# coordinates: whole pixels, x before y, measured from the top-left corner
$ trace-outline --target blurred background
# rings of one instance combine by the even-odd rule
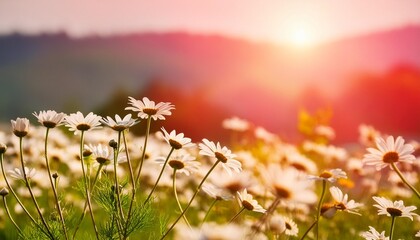
[[[204,137],[214,140],[222,140],[228,135],[221,125],[224,119],[234,116],[240,117],[292,141],[299,139],[298,126],[300,112],[325,116],[325,124],[330,125],[336,130],[336,143],[356,142],[359,124],[368,124],[385,133],[419,139],[420,128],[420,1],[411,0],[395,1],[344,1],[322,0],[315,1],[275,0],[259,1],[223,0],[201,1],[192,0],[170,1],[41,1],[36,2],[14,1],[0,1],[0,121],[8,125],[11,118],[22,117],[32,118],[32,112],[49,109],[69,113],[79,110],[85,113],[92,111],[103,116],[125,113],[129,95],[139,99],[145,96],[153,100],[173,103],[177,108],[164,124],[167,130],[175,129],[198,141]]]

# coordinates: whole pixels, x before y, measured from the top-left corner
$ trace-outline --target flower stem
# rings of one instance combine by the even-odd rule
[[[157,186],[159,181],[160,180],[166,166],[170,157],[174,150],[173,146],[167,156],[162,168],[158,177],[151,191],[145,201],[144,204],[148,202],[153,193]],[[175,179],[175,176],[174,177]]]
[[[201,226],[204,224],[208,217],[210,212],[217,202],[218,201],[220,200],[216,198],[215,198],[213,202],[211,204],[205,215],[201,224]]]
[[[68,239],[67,229],[65,223],[64,218],[61,207],[59,201],[57,192],[56,187],[52,178],[51,171],[49,163],[48,154],[48,141],[49,129],[51,128],[47,128],[46,130],[45,141],[44,151],[46,164],[49,178],[50,182],[53,192],[57,209],[57,210],[59,214],[63,230],[65,237],[65,239]]]
[[[16,223],[12,217],[9,210],[7,205],[6,198],[7,197],[3,196],[3,201],[6,212],[11,221],[18,231],[21,236],[23,236],[23,232],[22,231]]]
[[[178,197],[176,187],[176,170],[178,169],[174,169],[173,174],[173,189],[175,198],[178,206],[181,212],[183,212],[183,210]],[[183,218],[190,229],[191,229],[191,226],[188,220],[185,215],[184,213]]]
[[[170,227],[162,236],[160,239],[160,240],[164,239],[175,226],[177,223],[183,216],[189,208],[200,190],[205,181],[220,161],[221,160],[217,160],[204,177],[198,186],[194,194],[190,200],[186,207],[171,226]]]
[[[420,194],[406,179],[398,168],[393,161],[391,164],[391,166],[396,172],[403,182],[416,194],[418,198],[420,198]]]
[[[49,235],[47,231],[39,224],[29,212],[23,204],[19,198],[10,184],[5,173],[4,164],[4,155],[2,154],[0,154],[0,161],[2,173],[5,180],[6,184],[8,187],[8,188],[15,198],[23,210],[28,216],[31,220],[44,234],[48,236]]]
[[[395,223],[395,218],[397,217],[393,216],[392,215],[392,219],[390,231],[390,240],[394,239],[393,238],[394,229]]]
[[[322,191],[320,199],[318,203],[317,210],[316,227],[316,232],[315,230],[316,235],[316,239],[318,240],[319,238],[319,222],[321,214],[321,206],[325,195],[326,185],[327,183],[325,179],[322,182]]]
[[[311,230],[314,226],[318,224],[318,219],[314,221],[311,225],[302,236],[300,239],[301,240],[303,240]]]
[[[140,161],[136,178],[136,185],[139,185],[139,179],[141,172],[144,160],[145,160],[145,156],[148,140],[149,135],[150,131],[151,121],[152,120],[150,116],[149,116],[147,120],[147,125],[145,139],[142,153],[142,157],[141,157]]]
[[[83,175],[83,182],[85,190],[87,200],[90,214],[93,226],[95,232],[96,238],[97,239],[99,240],[99,235],[95,221],[93,212],[92,207],[91,201],[89,188],[87,184],[87,177],[84,164],[83,152],[84,138],[84,132],[86,131],[81,131],[80,150],[80,158]]]
[[[121,137],[121,132],[119,132],[118,135],[117,148],[114,148],[114,165],[113,163],[114,168],[114,172],[115,190],[117,197],[117,205],[120,217],[123,222],[124,222],[124,215],[121,203],[120,192],[120,188],[118,178],[117,168],[118,160],[118,156],[120,147]]]
[[[30,185],[30,181],[28,180],[23,159],[23,148],[22,144],[23,140],[23,137],[19,137],[20,151],[20,162],[21,160],[22,171],[26,187],[27,187],[31,197],[34,203],[36,209],[46,230],[51,238],[51,239],[55,239],[54,235],[52,234],[46,221],[42,213],[34,195],[32,189]]]
[[[242,208],[234,217],[233,216],[229,222],[230,223],[234,221],[245,209],[243,206]]]

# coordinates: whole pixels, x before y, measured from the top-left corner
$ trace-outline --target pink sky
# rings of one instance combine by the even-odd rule
[[[262,1],[252,0],[179,0],[175,1],[167,0],[139,1],[83,0],[48,0],[39,0],[35,1],[0,1],[0,34],[6,34],[15,31],[32,34],[43,32],[56,32],[64,30],[74,37],[83,36],[93,33],[103,35],[148,31],[187,31],[195,33],[220,34],[246,38],[259,41],[268,41],[282,43],[296,41],[303,36],[304,40],[313,43],[329,41],[345,37],[412,24],[420,24],[420,1],[414,0],[354,0],[350,1],[328,0],[266,0]]]

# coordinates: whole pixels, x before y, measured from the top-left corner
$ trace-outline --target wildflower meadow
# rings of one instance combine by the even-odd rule
[[[334,129],[324,124],[311,124],[307,121],[300,122],[300,129],[305,136],[304,140],[292,143],[271,132],[244,119],[233,117],[225,120],[218,126],[201,126],[205,128],[222,127],[232,135],[231,139],[207,139],[193,140],[184,134],[182,129],[166,129],[164,122],[179,107],[167,102],[155,102],[145,97],[139,100],[129,96],[125,116],[100,116],[94,113],[63,113],[45,109],[28,116],[11,120],[10,131],[0,132],[0,157],[1,167],[0,194],[2,198],[0,213],[0,239],[177,239],[181,240],[216,239],[234,240],[249,239],[360,239],[373,240],[420,239],[419,194],[420,143],[402,136],[394,136],[380,132],[373,126],[360,124],[358,137],[352,145],[338,146],[330,144],[335,135]],[[146,125],[144,134],[134,135],[130,130],[141,124]],[[164,126],[157,132],[150,131],[158,121]]]

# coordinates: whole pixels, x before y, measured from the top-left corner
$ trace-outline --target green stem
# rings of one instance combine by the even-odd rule
[[[129,209],[127,214],[126,227],[125,225],[124,235],[124,239],[128,238],[127,237],[127,233],[130,219],[131,219],[132,209],[133,203],[135,199],[136,191],[136,186],[134,176],[133,169],[130,158],[126,140],[125,131],[122,131],[124,144],[125,151],[128,164],[129,171],[130,173],[130,177],[132,188],[132,194]]]
[[[391,164],[391,166],[396,172],[403,182],[416,194],[419,199],[420,199],[420,194],[406,179],[398,168],[393,161]]]
[[[85,217],[86,211],[88,204],[87,199],[84,204],[84,206],[82,214],[77,224],[76,225],[75,230],[73,234],[73,239],[75,239],[76,235],[81,223]],[[96,173],[94,180],[90,189],[91,194],[92,193],[96,184],[97,180],[99,177],[100,171],[102,170],[103,166],[103,164],[100,164]]]
[[[228,223],[230,223],[234,221],[245,209],[243,206],[242,209],[233,217],[231,219]]]
[[[176,170],[178,169],[174,169],[173,174],[173,189],[175,198],[178,206],[181,212],[183,212],[183,210],[178,197],[176,185]],[[188,220],[185,215],[184,213],[183,218],[190,229],[191,229],[191,226]]]
[[[117,170],[118,157],[120,145],[121,137],[121,132],[119,132],[118,135],[117,148],[115,149],[114,147],[114,165],[113,163],[114,169],[114,175],[115,187],[117,198],[117,205],[120,217],[123,222],[124,222],[124,215],[121,203],[120,193],[120,189],[119,184]]]
[[[28,179],[27,176],[23,159],[23,137],[19,137],[20,151],[20,158],[22,169],[22,171],[26,187],[27,187],[31,197],[34,203],[36,209],[46,230],[51,238],[52,239],[54,239],[54,235],[52,234],[46,221],[42,213],[34,195]]]
[[[318,220],[316,220],[316,222],[315,220],[303,235],[300,239],[301,240],[303,240],[311,230],[314,226],[318,224]]]
[[[45,231],[42,227],[34,218],[29,212],[23,204],[20,199],[17,195],[12,187],[9,182],[5,173],[4,164],[4,154],[0,154],[0,161],[2,173],[5,180],[6,184],[13,195],[23,210],[28,216],[31,220],[44,234],[48,236],[48,232]]]
[[[23,232],[22,231],[16,223],[12,217],[9,210],[7,205],[6,198],[7,197],[3,196],[3,201],[6,212],[11,221],[18,231],[21,236],[23,236]]]
[[[83,175],[83,182],[85,190],[85,192],[88,204],[90,214],[96,237],[96,239],[100,240],[99,239],[99,235],[95,221],[93,212],[92,207],[91,201],[89,188],[87,184],[88,183],[84,163],[83,153],[84,137],[84,132],[86,131],[81,131],[80,154],[80,158]]]
[[[149,135],[150,131],[151,121],[151,116],[149,116],[147,120],[147,125],[145,139],[142,153],[142,157],[141,157],[136,178],[136,185],[139,185],[139,179],[141,172],[145,156],[148,140]]]
[[[316,228],[316,232],[315,230],[316,235],[316,239],[318,240],[319,238],[319,222],[321,214],[321,208],[325,194],[326,187],[327,181],[324,179],[322,182],[322,191],[320,199],[318,203],[317,209]]]
[[[217,202],[218,201],[220,200],[217,198],[215,198],[213,202],[211,204],[205,215],[201,224],[202,227],[203,225],[207,219],[209,215],[210,212]]]
[[[186,207],[171,226],[170,227],[162,236],[160,239],[160,240],[164,239],[175,226],[177,223],[183,216],[189,208],[200,190],[205,181],[220,161],[221,160],[217,160],[204,177],[198,186],[197,189],[192,197]]]
[[[52,178],[52,176],[49,163],[48,154],[48,141],[49,129],[51,128],[47,128],[46,131],[45,142],[44,151],[46,164],[49,178],[50,182],[53,192],[57,209],[57,210],[59,214],[63,230],[65,237],[65,239],[68,239],[67,229],[65,225],[64,217],[62,211],[59,201],[57,192],[56,187]]]
[[[168,155],[167,156],[162,168],[158,177],[151,191],[145,201],[144,204],[147,203],[155,190],[157,186],[159,181],[160,181],[161,177],[168,162],[171,155],[175,149],[172,147]]]
[[[394,231],[395,221],[396,217],[394,216],[392,216],[392,220],[390,230],[390,240],[394,239],[393,238],[393,235]]]

